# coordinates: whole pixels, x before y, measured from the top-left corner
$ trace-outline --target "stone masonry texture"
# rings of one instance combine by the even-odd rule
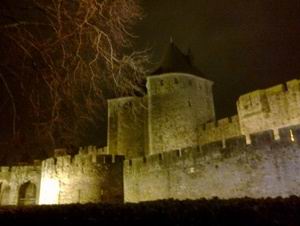
[[[53,157],[28,165],[0,166],[0,205],[58,204],[98,202],[136,202],[163,199],[192,199],[217,197],[224,198],[251,197],[255,198],[300,195],[300,81],[296,79],[280,85],[242,95],[237,101],[237,114],[226,118],[216,120],[212,90],[213,82],[187,73],[166,73],[159,75],[154,75],[147,78],[147,93],[142,97],[125,97],[108,100],[108,118],[107,147],[99,148],[92,146],[80,148],[77,155],[68,155],[65,149],[56,150]]]

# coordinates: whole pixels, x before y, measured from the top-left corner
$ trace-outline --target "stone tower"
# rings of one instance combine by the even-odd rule
[[[133,158],[143,156],[147,150],[148,146],[147,137],[147,97],[125,97],[123,98],[112,99],[108,101],[108,132],[107,136],[108,152],[115,155],[123,155],[127,158]]]
[[[126,97],[109,100],[108,105],[108,150],[110,154],[120,154],[124,155],[128,158],[150,155],[161,152],[178,149],[197,144],[199,140],[199,129],[202,124],[216,120],[215,116],[212,91],[212,82],[204,78],[202,73],[195,68],[192,64],[189,56],[185,55],[171,42],[158,69],[148,76],[146,82],[147,94],[143,97]]]
[[[184,54],[171,42],[166,52],[159,68],[152,75],[147,77],[148,105],[149,154],[153,154],[166,151],[183,148],[189,146],[198,144],[198,130],[201,124],[215,120],[215,116],[212,89],[213,82],[203,78],[203,74],[192,65],[190,57]]]

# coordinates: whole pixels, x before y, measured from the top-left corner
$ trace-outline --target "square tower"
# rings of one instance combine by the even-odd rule
[[[212,90],[213,82],[197,76],[185,73],[167,73],[155,76],[151,76],[147,78],[148,104],[148,116],[149,154],[155,154],[161,152],[184,148],[198,144],[198,130],[202,124],[215,120],[215,115]]]

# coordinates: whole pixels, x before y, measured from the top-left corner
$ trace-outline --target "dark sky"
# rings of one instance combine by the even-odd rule
[[[190,48],[194,58],[195,65],[209,78],[215,82],[215,98],[218,118],[235,114],[235,102],[239,95],[255,89],[264,88],[299,77],[300,72],[300,0],[267,1],[263,0],[228,0],[224,1],[216,0],[143,0],[142,2],[145,12],[145,19],[136,27],[135,34],[139,36],[135,44],[137,49],[152,48],[154,62],[158,62],[171,36],[179,48],[186,52]]]

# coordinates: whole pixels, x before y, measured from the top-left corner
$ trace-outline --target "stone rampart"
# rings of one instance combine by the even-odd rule
[[[291,128],[282,128],[280,134],[281,138],[275,141],[273,131],[267,131],[257,134],[251,134],[251,140],[252,144],[247,144],[245,135],[225,140],[225,144],[221,141],[211,143],[163,153],[142,158],[138,158],[130,160],[126,160],[124,164],[124,193],[126,202],[135,202],[151,200],[174,198],[175,199],[192,199],[217,197],[222,198],[253,197],[252,198],[300,195],[299,187],[300,181],[300,153],[299,140],[291,140],[290,132]]]
[[[275,139],[279,139],[279,134],[278,129],[285,126],[291,126],[300,123],[300,80],[295,79],[286,83],[275,86],[262,90],[258,90],[241,96],[237,102],[238,112],[242,134],[246,135],[249,141],[249,134],[271,129],[275,131]]]
[[[80,147],[79,150],[78,154],[81,155],[95,155],[108,154],[108,150],[107,147],[100,147],[89,145],[91,146],[84,147]]]
[[[100,202],[123,202],[123,164],[124,156],[104,155],[105,149],[99,149],[91,147],[86,148],[81,148],[78,155],[73,156],[69,155],[62,156],[47,159],[42,162],[41,189],[40,204],[56,204],[77,203]]]
[[[236,115],[229,118],[224,118],[217,121],[204,124],[199,128],[199,144],[204,144],[216,141],[223,140],[234,137],[241,136],[241,132],[240,127],[239,120],[237,115]]]
[[[35,194],[32,198],[32,204],[37,204],[38,202],[39,193],[40,185],[41,165],[39,161],[34,161],[36,162],[32,165],[8,166],[4,166],[0,167],[0,205],[16,205],[25,200],[20,200],[20,190],[21,186],[27,183],[32,183],[35,189]]]

